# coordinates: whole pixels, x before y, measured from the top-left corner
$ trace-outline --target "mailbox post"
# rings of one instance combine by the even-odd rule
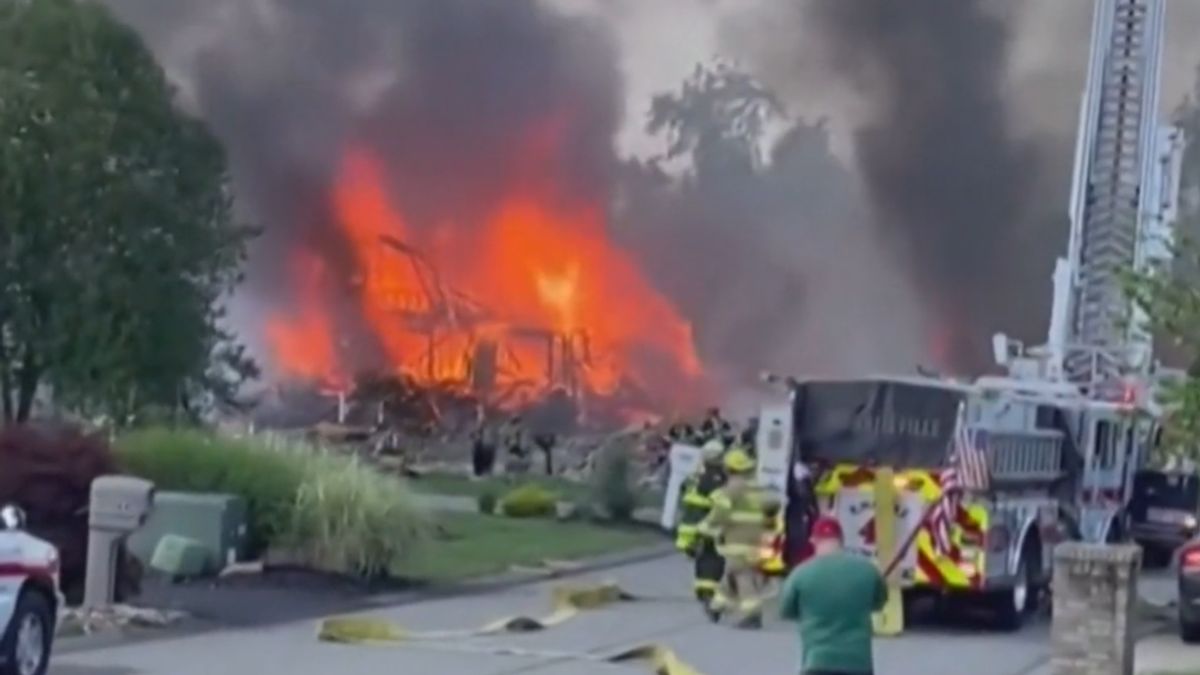
[[[87,609],[95,609],[109,606],[114,602],[119,544],[144,524],[153,507],[155,488],[152,482],[125,476],[101,476],[93,481],[90,494],[87,563],[83,606]]]

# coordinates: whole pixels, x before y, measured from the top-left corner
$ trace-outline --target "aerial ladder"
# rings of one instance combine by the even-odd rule
[[[1153,338],[1144,312],[1126,295],[1124,272],[1151,273],[1170,267],[1184,144],[1182,130],[1159,122],[1161,64],[1164,34],[1165,0],[1097,0],[1086,84],[1082,100],[1069,205],[1070,233],[1066,255],[1055,262],[1053,299],[1047,344],[1026,352],[1003,335],[994,337],[993,347],[998,364],[1008,367],[1010,378],[1075,401],[1068,405],[1079,412],[1073,436],[1084,450],[1074,515],[1084,540],[1113,542],[1125,536],[1125,509],[1131,494],[1132,477],[1144,462],[1162,415],[1154,400],[1157,379],[1163,374],[1154,359]],[[1114,416],[1114,403],[1119,410],[1144,410],[1149,417]]]
[[[1054,271],[1054,292],[1047,344],[1029,351],[1031,357],[1013,358],[1011,341],[999,334],[994,341],[996,356],[1014,377],[1072,384],[1089,398],[1106,399],[1127,395],[1131,382],[1144,389],[1150,387],[1154,374],[1153,338],[1146,326],[1146,315],[1126,297],[1122,276],[1126,270],[1145,272],[1170,266],[1184,139],[1181,129],[1159,123],[1161,65],[1164,34],[1165,0],[1096,0],[1087,79],[1080,110],[1077,142],[1069,205],[1070,232],[1066,256],[1058,259]]]

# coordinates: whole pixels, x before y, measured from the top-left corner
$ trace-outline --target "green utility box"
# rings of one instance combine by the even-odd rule
[[[184,538],[199,544],[204,552],[204,573],[214,574],[242,558],[247,534],[247,510],[244,500],[234,495],[172,492],[158,492],[155,498],[154,507],[146,524],[129,538],[127,546],[130,552],[144,564],[150,566],[161,540],[169,534]]]

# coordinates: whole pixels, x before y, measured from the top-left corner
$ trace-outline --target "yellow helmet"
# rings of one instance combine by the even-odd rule
[[[755,461],[750,455],[740,448],[734,448],[725,455],[724,462],[725,468],[731,473],[747,473],[751,471],[755,468]]]

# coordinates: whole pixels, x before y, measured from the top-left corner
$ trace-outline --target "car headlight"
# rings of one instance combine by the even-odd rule
[[[1197,529],[1198,522],[1196,515],[1187,515],[1183,520],[1183,525],[1187,530],[1191,530],[1193,531]]]

